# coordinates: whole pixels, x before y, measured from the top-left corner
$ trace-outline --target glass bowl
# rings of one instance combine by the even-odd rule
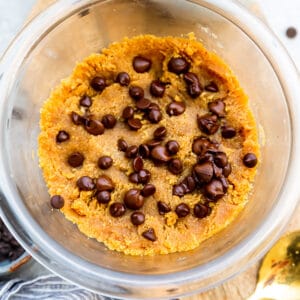
[[[232,1],[207,0],[187,1],[149,0],[145,1],[125,0],[102,1],[98,0],[61,0],[45,11],[24,28],[4,55],[0,68],[0,157],[1,215],[23,246],[35,259],[55,273],[79,285],[102,294],[132,298],[167,298],[208,289],[241,271],[260,258],[278,237],[289,220],[296,206],[300,186],[296,179],[300,168],[299,125],[299,80],[294,67],[283,48],[265,26],[242,7]],[[54,86],[71,73],[75,63],[91,53],[99,51],[109,43],[140,34],[148,34],[181,36],[193,31],[196,36],[208,49],[217,53],[230,65],[248,95],[260,131],[261,161],[255,183],[246,208],[230,226],[205,242],[198,248],[192,251],[159,256],[134,257],[111,251],[93,239],[88,239],[59,212],[50,210],[49,196],[38,165],[37,148],[37,138],[39,131],[40,108]]]

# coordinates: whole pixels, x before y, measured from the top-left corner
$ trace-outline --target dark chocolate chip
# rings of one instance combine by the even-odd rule
[[[159,127],[155,130],[153,134],[154,138],[159,140],[163,139],[166,135],[167,134],[167,130],[166,127],[162,126],[160,127]]]
[[[228,177],[231,173],[232,170],[231,165],[232,164],[228,163],[227,164],[223,169],[223,175],[226,177]]]
[[[138,147],[134,145],[130,146],[129,146],[126,151],[125,154],[126,157],[129,158],[133,158],[137,156],[138,152]]]
[[[214,155],[214,161],[217,166],[221,168],[223,168],[227,165],[228,161],[226,153],[222,152],[216,152]]]
[[[174,140],[171,140],[167,142],[166,147],[167,150],[170,155],[175,155],[179,150],[179,146],[178,142]]]
[[[75,112],[72,112],[71,114],[71,118],[72,122],[76,125],[80,125],[83,124],[83,120],[82,116],[81,116]]]
[[[204,218],[208,216],[211,212],[211,208],[207,205],[206,205],[199,203],[195,205],[193,210],[194,214],[195,217],[198,218]]]
[[[83,176],[78,179],[76,184],[79,189],[85,191],[90,191],[94,189],[95,189],[95,185],[93,179],[87,176]]]
[[[151,102],[149,108],[148,109],[150,110],[155,109],[160,110],[160,109],[159,105],[153,102]]]
[[[113,161],[111,157],[109,156],[103,156],[101,157],[100,157],[98,161],[98,165],[100,169],[107,169],[111,167],[113,163]]]
[[[217,179],[218,178],[222,177],[223,173],[223,169],[219,167],[214,163],[213,164],[214,175]]]
[[[176,175],[177,175],[181,173],[182,173],[183,169],[183,165],[180,159],[176,158],[175,159],[171,159],[168,164],[168,170],[172,173]]]
[[[128,145],[126,141],[123,139],[119,139],[117,143],[118,147],[118,150],[124,152],[128,149]]]
[[[90,107],[92,105],[92,101],[90,97],[86,95],[84,96],[80,99],[80,102],[79,102],[81,106],[86,107]]]
[[[171,207],[170,209],[169,205],[162,201],[160,201],[157,203],[157,207],[160,215],[163,215],[171,211]]]
[[[141,87],[135,86],[130,86],[129,89],[129,95],[135,100],[140,100],[140,99],[144,98],[144,91]]]
[[[221,100],[218,100],[208,103],[208,107],[209,111],[221,118],[221,117],[225,117],[225,103]]]
[[[179,197],[183,197],[185,195],[186,191],[186,190],[183,184],[178,184],[173,186],[172,194]]]
[[[200,130],[206,134],[211,135],[217,132],[219,125],[218,120],[216,115],[211,115],[207,114],[202,116],[197,115],[197,120]]]
[[[126,211],[126,209],[123,203],[118,202],[114,202],[116,203],[111,204],[109,208],[109,209],[111,216],[116,217],[120,217],[124,215]]]
[[[75,152],[73,153],[68,156],[68,160],[67,160],[69,165],[75,168],[82,166],[84,160],[84,156],[80,153],[79,152]]]
[[[180,204],[176,206],[175,211],[178,217],[180,218],[185,217],[190,213],[190,209],[188,205],[184,203],[180,203]]]
[[[246,167],[248,168],[252,168],[256,166],[257,162],[257,158],[255,154],[253,153],[247,153],[243,158],[243,162]]]
[[[172,57],[168,63],[168,70],[176,74],[180,74],[188,72],[190,66],[186,59],[182,57]]]
[[[128,73],[124,72],[120,72],[120,74],[119,72],[116,79],[116,83],[117,82],[122,86],[128,86],[130,82],[130,77]]]
[[[143,169],[138,172],[139,183],[146,184],[150,181],[151,177],[151,173],[147,170],[145,169]]]
[[[156,191],[156,187],[152,184],[146,184],[142,190],[141,192],[144,197],[148,197],[153,195]]]
[[[160,122],[162,118],[162,114],[160,110],[155,109],[151,109],[148,114],[148,120],[152,123],[158,123]]]
[[[194,191],[196,187],[196,183],[193,177],[191,176],[187,176],[182,182],[181,184],[185,186],[185,193],[190,193]]]
[[[162,162],[167,162],[171,160],[171,158],[165,146],[157,145],[159,146],[154,147],[151,151],[151,156],[155,161]]]
[[[152,64],[151,60],[148,59],[144,57],[140,56],[135,56],[137,57],[134,57],[132,65],[133,65],[134,70],[138,73],[142,73],[146,72],[150,70]]]
[[[151,101],[148,99],[144,98],[139,100],[136,102],[136,107],[141,110],[147,110],[150,106],[151,105]]]
[[[157,238],[155,232],[153,228],[151,228],[147,230],[142,233],[142,235],[144,238],[149,240],[153,242],[157,240]]]
[[[165,84],[163,83],[159,80],[155,80],[151,82],[150,88],[150,92],[152,96],[157,97],[163,97],[165,90]]]
[[[136,118],[132,118],[128,120],[127,123],[131,130],[137,131],[138,130],[142,127],[142,123],[140,119]]]
[[[189,95],[193,98],[197,98],[201,94],[203,89],[202,88],[197,75],[195,73],[189,72],[184,75],[184,79],[187,84],[187,91]]]
[[[211,181],[213,177],[214,172],[212,163],[210,162],[205,162],[201,164],[196,164],[193,168],[193,170],[196,175],[199,182],[203,183],[207,183]]]
[[[131,220],[132,224],[137,226],[143,224],[145,221],[145,215],[141,212],[133,212],[131,215]]]
[[[144,157],[144,159],[149,157],[150,155],[150,151],[149,147],[145,144],[141,144],[138,149],[139,154],[143,159]]]
[[[225,125],[221,127],[221,131],[222,137],[226,139],[230,139],[236,136],[236,131],[233,127]]]
[[[224,176],[221,176],[219,179],[221,182],[223,186],[223,190],[225,194],[226,193],[228,189],[229,185],[228,181],[227,180]]]
[[[109,203],[111,199],[111,195],[109,191],[105,191],[105,190],[103,191],[99,191],[96,196],[98,202],[104,204],[105,204]]]
[[[141,195],[141,191],[137,189],[129,189],[125,194],[124,198],[124,202],[127,208],[135,210],[140,209],[144,204],[144,197]]]
[[[139,178],[138,173],[134,172],[130,174],[128,178],[130,182],[138,184],[136,183],[139,183]]]
[[[96,91],[100,92],[104,90],[106,86],[106,80],[102,77],[96,76],[98,77],[94,77],[91,81],[90,84],[92,88]]]
[[[66,141],[69,140],[70,136],[66,131],[61,130],[61,132],[60,130],[56,136],[56,141],[57,143],[61,143]]]
[[[204,186],[204,195],[211,201],[215,201],[219,199],[224,196],[224,192],[223,185],[221,181],[216,179],[213,179],[212,181]]]
[[[51,206],[56,209],[61,209],[64,205],[64,200],[62,196],[58,195],[55,195],[51,197],[50,202]]]
[[[150,150],[157,146],[161,144],[161,141],[156,139],[153,139],[149,141],[148,140],[147,145]]]
[[[166,110],[167,114],[170,116],[176,116],[180,115],[185,112],[186,106],[184,102],[182,102],[174,101],[167,105]]]
[[[194,153],[197,155],[202,155],[209,149],[211,145],[211,141],[208,138],[204,137],[198,137],[200,138],[196,138],[193,142],[192,147],[193,154]]]
[[[125,120],[127,120],[133,118],[134,114],[134,108],[131,106],[127,106],[123,109],[122,116]]]
[[[286,36],[289,38],[295,38],[297,34],[297,29],[294,27],[290,27],[288,28],[287,28],[286,32]]]
[[[103,134],[105,129],[104,126],[101,121],[97,120],[88,120],[86,125],[85,126],[85,130],[89,133],[96,136],[98,135],[102,135]]]
[[[110,129],[114,128],[117,122],[116,117],[111,114],[107,114],[102,117],[102,122],[104,126],[106,129]]]
[[[138,172],[143,169],[144,164],[143,162],[143,158],[142,160],[141,156],[138,156],[134,158],[132,162],[133,168],[135,172]]]
[[[96,181],[96,187],[98,191],[113,191],[115,187],[113,181],[109,177],[105,175],[102,175],[98,177]]]
[[[215,93],[219,91],[219,89],[216,83],[212,81],[213,82],[211,82],[205,86],[205,90],[209,92],[213,92]]]

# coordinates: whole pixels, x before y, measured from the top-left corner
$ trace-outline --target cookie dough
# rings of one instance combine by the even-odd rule
[[[185,38],[144,35],[114,43],[100,53],[92,54],[77,65],[71,75],[55,88],[41,110],[39,145],[40,166],[50,193],[52,206],[58,209],[87,236],[102,242],[110,249],[133,255],[146,255],[163,254],[194,249],[202,242],[229,225],[246,205],[256,172],[259,149],[256,124],[245,94],[229,67],[216,55],[208,51],[192,36]]]

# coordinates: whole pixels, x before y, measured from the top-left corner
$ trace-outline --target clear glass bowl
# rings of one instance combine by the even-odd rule
[[[278,237],[296,207],[300,184],[296,180],[300,169],[299,156],[299,115],[299,81],[295,69],[283,48],[264,25],[235,2],[214,0],[183,1],[151,0],[146,1],[122,0],[101,1],[91,0],[61,0],[41,14],[22,31],[3,57],[0,68],[0,158],[1,214],[11,230],[30,254],[43,265],[63,277],[75,283],[100,293],[119,297],[146,298],[164,298],[205,290],[221,282],[246,268],[263,254]],[[50,210],[48,193],[38,165],[37,148],[37,138],[39,131],[39,110],[53,87],[70,74],[76,62],[93,52],[99,51],[110,43],[128,36],[149,33],[161,36],[170,35],[179,36],[193,31],[207,48],[217,53],[231,66],[248,95],[259,127],[262,157],[252,194],[246,208],[234,223],[193,251],[153,257],[132,257],[108,250],[101,244],[84,236],[58,212]]]

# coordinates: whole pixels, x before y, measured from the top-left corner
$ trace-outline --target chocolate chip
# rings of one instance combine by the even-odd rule
[[[217,166],[221,168],[225,167],[227,165],[228,161],[226,153],[222,152],[218,152],[216,153],[215,153],[214,157],[214,161]]]
[[[188,205],[184,203],[180,203],[180,204],[176,206],[175,211],[178,217],[180,218],[185,217],[190,213],[190,209]]]
[[[122,116],[125,120],[133,118],[134,114],[134,108],[130,106],[127,106],[123,109]]]
[[[103,134],[105,129],[104,126],[101,121],[97,120],[88,120],[86,125],[85,126],[85,130],[89,133],[96,136],[98,135],[102,135]]]
[[[151,60],[148,59],[144,57],[140,56],[135,56],[137,57],[134,57],[132,65],[133,65],[134,70],[138,73],[142,73],[146,72],[150,70],[152,64]]]
[[[138,130],[142,127],[142,123],[140,119],[134,118],[132,118],[128,120],[127,123],[131,130],[137,131]]]
[[[51,197],[50,202],[51,206],[56,209],[61,209],[64,205],[64,200],[62,196],[58,195],[55,195]]]
[[[111,167],[113,163],[113,161],[111,157],[109,156],[103,156],[99,158],[98,163],[98,167],[101,169],[107,169]]]
[[[161,121],[162,117],[162,112],[161,114],[160,110],[155,109],[151,109],[148,114],[148,120],[152,123],[159,123]]]
[[[138,172],[143,169],[144,163],[143,164],[143,159],[140,157],[142,156],[138,156],[134,158],[132,162],[133,167],[134,171]]]
[[[231,173],[232,170],[231,165],[232,164],[228,163],[227,164],[223,169],[223,175],[226,177],[228,177]]]
[[[170,209],[169,205],[162,201],[160,201],[157,203],[157,207],[160,215],[163,215],[171,211],[171,207]]]
[[[102,117],[102,122],[104,126],[106,129],[110,129],[114,128],[117,122],[116,117],[111,114],[107,114]]]
[[[147,145],[150,150],[157,146],[161,144],[161,141],[156,139],[153,139],[149,141],[148,140]]]
[[[151,105],[151,101],[148,99],[144,98],[139,100],[136,102],[136,107],[141,110],[147,110],[150,106]]]
[[[215,201],[219,199],[224,196],[224,192],[223,185],[221,181],[216,179],[213,179],[211,182],[204,186],[204,195],[211,201]]]
[[[128,176],[129,181],[133,183],[137,183],[135,184],[139,183],[139,178],[138,173],[134,172],[132,173]]]
[[[160,110],[160,109],[159,105],[153,102],[151,102],[149,108],[148,109],[150,110],[155,109]]]
[[[96,197],[98,202],[104,204],[105,204],[109,203],[111,199],[111,195],[109,191],[101,191],[97,193]]]
[[[95,185],[93,179],[87,176],[83,176],[78,179],[76,184],[80,191],[81,190],[86,191],[90,191],[94,189],[95,187]]]
[[[126,211],[126,209],[123,203],[118,202],[114,202],[116,203],[111,204],[109,208],[109,209],[111,216],[116,217],[120,217],[124,215]]]
[[[166,147],[167,150],[170,155],[175,155],[179,150],[179,146],[178,142],[174,140],[171,140],[167,142]]]
[[[182,182],[181,184],[185,187],[185,193],[190,193],[194,191],[196,187],[196,183],[193,177],[191,176],[187,176]]]
[[[223,190],[225,194],[226,193],[228,189],[229,185],[229,184],[226,178],[222,176],[222,177],[219,178],[219,179],[221,182],[223,186]]]
[[[130,86],[129,89],[129,95],[135,100],[140,100],[140,99],[144,98],[144,91],[141,87],[135,86]]]
[[[251,168],[255,167],[257,163],[257,158],[255,154],[253,153],[247,153],[243,158],[243,162],[246,167]]]
[[[79,102],[81,106],[86,107],[90,107],[92,105],[92,101],[90,97],[86,95],[84,96],[80,99],[80,102]]]
[[[199,203],[195,205],[193,210],[194,214],[195,217],[198,218],[204,218],[208,216],[211,212],[211,208],[209,206]]]
[[[144,159],[149,157],[150,155],[150,151],[149,147],[145,144],[141,144],[138,149],[139,154],[143,159],[144,157]]]
[[[218,178],[222,177],[223,173],[223,169],[219,167],[214,163],[213,164],[214,175],[217,179]]]
[[[184,185],[182,184],[178,184],[173,186],[172,194],[179,197],[183,197],[184,196],[186,191]]]
[[[287,28],[286,32],[286,36],[289,38],[295,38],[297,34],[297,31],[295,27],[290,27],[288,28]]]
[[[72,122],[76,125],[80,125],[83,124],[83,120],[82,116],[81,116],[75,112],[72,112],[71,114],[71,118]]]
[[[104,90],[106,86],[106,80],[102,77],[96,76],[98,77],[94,77],[91,81],[90,84],[92,88],[96,91],[100,92]]]
[[[163,83],[159,80],[155,80],[151,82],[150,87],[150,92],[152,96],[157,97],[162,97],[164,95],[165,89],[165,84]]]
[[[176,175],[180,174],[181,172],[182,174],[183,169],[183,165],[180,159],[174,158],[176,159],[171,159],[169,163],[168,164],[168,170],[172,173]]]
[[[76,168],[82,166],[84,160],[84,156],[80,153],[79,152],[75,152],[73,153],[68,156],[68,160],[67,160],[69,165],[72,167]]]
[[[117,82],[122,86],[128,86],[130,82],[130,77],[128,73],[124,72],[120,72],[120,74],[119,72],[116,79],[116,83]]]
[[[147,230],[142,233],[142,235],[144,238],[149,240],[153,242],[157,240],[157,238],[155,232],[153,228],[151,228]]]
[[[143,224],[145,221],[145,215],[141,212],[133,212],[131,215],[131,220],[132,224],[137,226]]]
[[[167,105],[166,110],[167,114],[170,116],[177,116],[185,112],[186,106],[184,102],[180,102],[174,101]]]
[[[141,192],[144,197],[148,197],[153,195],[156,191],[156,187],[152,184],[146,184],[142,190]]]
[[[159,162],[167,162],[171,160],[171,158],[165,146],[157,145],[159,146],[154,147],[151,151],[151,157],[155,160]]]
[[[204,137],[198,137],[200,138],[196,138],[193,142],[192,147],[193,154],[194,153],[197,155],[202,155],[209,149],[211,145],[211,141],[208,138]]]
[[[185,58],[181,57],[172,57],[168,63],[168,69],[171,73],[172,72],[176,74],[179,74],[188,72],[190,66],[188,62],[187,62]]]
[[[211,181],[214,173],[213,166],[211,162],[206,162],[202,164],[196,164],[193,168],[193,170],[196,175],[198,180],[202,183],[207,183]]]
[[[140,209],[144,204],[144,198],[141,194],[140,190],[136,189],[129,189],[125,194],[124,198],[124,202],[127,208],[135,210]]]
[[[211,82],[205,86],[205,90],[209,92],[213,92],[215,93],[219,91],[219,89],[216,83],[212,81],[213,82]]]
[[[221,118],[221,117],[225,117],[225,103],[221,100],[218,100],[208,103],[208,107],[209,111]]]
[[[113,181],[109,177],[105,175],[102,175],[98,177],[96,181],[96,187],[98,191],[113,191],[115,187]]]
[[[130,146],[129,146],[126,151],[125,154],[126,157],[129,158],[133,158],[137,156],[138,152],[138,147],[134,145]]]
[[[216,133],[219,127],[218,120],[216,115],[211,115],[207,114],[202,116],[197,115],[197,120],[200,130],[209,135]]]
[[[189,72],[184,75],[184,79],[187,84],[187,91],[189,95],[193,98],[197,98],[202,92],[202,88],[197,75],[195,73]]]
[[[123,139],[119,139],[117,143],[118,146],[118,150],[124,152],[127,150],[128,146],[127,142]]]
[[[166,127],[162,126],[160,127],[159,127],[155,130],[153,134],[154,138],[160,140],[164,138],[166,136],[167,132]]]
[[[61,132],[60,130],[56,136],[56,142],[59,143],[65,142],[65,141],[69,140],[70,136],[69,135],[67,132],[62,130]]]
[[[226,139],[230,139],[236,136],[236,131],[233,127],[225,125],[221,127],[221,131],[222,137]]]
[[[138,172],[139,183],[146,184],[150,181],[151,177],[151,173],[147,170],[145,169],[143,169]]]

